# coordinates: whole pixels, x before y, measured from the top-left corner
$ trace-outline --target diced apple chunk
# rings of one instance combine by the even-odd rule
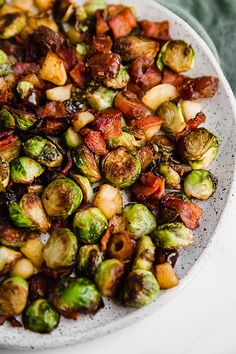
[[[43,258],[42,253],[44,246],[42,242],[41,242],[39,238],[35,238],[33,239],[28,239],[21,248],[21,251],[24,255],[27,258],[32,262],[35,267],[39,269],[41,266],[43,262]]]
[[[195,101],[181,100],[180,103],[182,111],[185,121],[187,121],[196,117],[197,114],[202,111],[202,106],[199,102]]]
[[[70,99],[71,95],[71,90],[72,86],[73,85],[69,84],[65,86],[61,86],[46,90],[46,95],[47,99],[54,101],[59,101],[63,102],[64,101]]]
[[[166,262],[167,263],[160,264],[156,266],[156,277],[161,289],[168,289],[174,287],[179,284],[179,279],[170,263]]]
[[[67,76],[65,68],[62,60],[55,54],[51,52],[48,52],[45,58],[39,73],[39,76],[44,80],[49,81],[55,84],[56,85],[61,86],[65,84],[67,79]]]
[[[72,120],[72,124],[75,131],[78,132],[84,127],[88,124],[92,122],[95,118],[93,114],[89,112],[85,111],[87,112],[80,112],[76,114],[75,115]]]
[[[167,101],[174,99],[178,97],[178,93],[176,87],[170,84],[162,84],[155,86],[146,92],[144,96],[142,98],[143,103],[155,112],[159,105]]]
[[[116,188],[112,186],[107,184],[103,184],[98,191],[93,204],[105,215],[107,219],[111,219],[115,214],[121,214],[122,210],[122,199],[121,192]]]

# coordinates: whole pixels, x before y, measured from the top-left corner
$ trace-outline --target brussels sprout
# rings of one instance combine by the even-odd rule
[[[97,10],[101,10],[105,9],[105,5],[104,0],[87,0],[84,4],[84,8],[88,16],[93,16],[95,15]]]
[[[108,181],[113,185],[120,188],[126,188],[132,185],[138,178],[141,172],[141,161],[135,153],[128,150],[122,147],[108,153],[104,158],[102,162],[102,169],[105,177],[107,181]]]
[[[21,142],[19,138],[13,133],[9,134],[6,138],[1,139],[0,152],[0,158],[4,161],[10,162],[11,161],[17,157],[19,155],[21,146]]]
[[[158,167],[158,170],[160,174],[164,176],[166,184],[167,187],[175,189],[181,189],[180,182],[181,184],[181,178],[179,174],[171,167],[169,163],[163,163],[161,162]]]
[[[57,327],[58,323],[59,323],[60,317],[59,313],[49,304],[47,300],[43,299],[37,299],[30,304],[25,310],[23,316],[23,321],[25,328],[26,328],[34,332],[41,333],[50,333],[53,329]]]
[[[16,126],[19,130],[23,131],[27,130],[33,126],[37,120],[37,119],[33,113],[31,113],[21,110],[17,109],[9,108],[9,110],[15,121]]]
[[[159,294],[160,290],[159,284],[153,274],[149,271],[141,269],[136,269],[131,272],[128,276],[125,283],[123,295],[123,301],[126,306],[139,308],[145,306],[149,304],[155,300]]]
[[[4,246],[0,246],[0,276],[9,272],[16,262],[22,257],[21,253],[11,249]]]
[[[183,248],[187,247],[193,243],[193,234],[191,230],[187,228],[182,224],[178,222],[173,222],[175,223],[168,223],[161,225],[155,230],[153,234],[155,243],[165,249],[179,248]]]
[[[142,147],[145,143],[144,141],[144,144],[140,143],[140,141],[136,141],[136,140],[133,134],[130,133],[125,131],[122,131],[122,133],[120,136],[113,138],[108,139],[107,142],[109,148],[111,149],[115,149],[119,147],[124,147],[132,151],[133,149],[134,151],[136,147]],[[140,146],[141,144],[142,146]]]
[[[73,174],[75,173],[71,174],[72,179],[78,184],[82,191],[83,195],[83,200],[86,202],[91,201],[91,200],[93,196],[93,190],[88,178],[84,176],[77,174]]]
[[[76,314],[76,312],[94,312],[98,310],[101,305],[101,297],[94,283],[90,280],[82,277],[74,279],[68,284],[63,284],[59,286],[56,289],[52,299],[54,305],[59,312],[68,317],[71,315]]]
[[[23,279],[19,277],[15,276],[7,279],[2,282],[0,286],[0,313],[10,316],[16,316],[22,313],[26,305],[28,296],[28,282]]]
[[[28,235],[27,234],[24,230],[14,227],[8,220],[3,218],[4,219],[0,219],[0,244],[16,248],[18,247],[22,247]]]
[[[162,48],[158,56],[157,65],[158,68],[161,72],[163,70],[165,65],[167,66],[176,72],[188,71],[194,67],[195,59],[195,54],[192,46],[181,40],[173,40],[166,43]]]
[[[10,129],[15,129],[15,121],[13,117],[9,111],[5,108],[4,107],[1,111],[0,109],[0,128],[1,130]]]
[[[219,140],[215,135],[204,128],[198,128],[191,132],[181,139],[178,144],[179,154],[186,160],[187,160],[192,169],[203,169],[207,168],[216,157],[219,149]]]
[[[111,236],[108,243],[107,252],[110,258],[114,258],[124,262],[130,260],[132,256],[133,252],[133,243],[128,233],[126,232],[118,232],[120,233],[116,233]]]
[[[101,179],[101,176],[95,159],[94,154],[85,146],[87,145],[79,145],[74,151],[74,156],[73,154],[75,164],[78,169],[79,169],[80,173],[87,177],[91,183],[95,183]]]
[[[8,75],[12,73],[11,62],[8,57],[6,53],[2,50],[0,48],[0,77]]]
[[[88,93],[86,97],[88,102],[91,107],[92,108],[96,110],[102,110],[113,106],[113,102],[117,92],[114,91],[110,89],[100,86],[100,87],[91,92]]]
[[[155,58],[157,53],[159,49],[159,43],[155,41],[146,38],[142,38],[135,36],[130,36],[122,37],[115,42],[114,48],[114,52],[119,54],[121,56],[122,60],[128,61],[133,60],[141,56],[151,58]]]
[[[23,28],[26,24],[26,19],[24,15],[19,12],[16,12],[12,13],[7,13],[0,16],[0,39],[7,39],[12,37],[18,34]]]
[[[130,79],[130,77],[128,73],[122,65],[121,65],[120,69],[117,75],[114,79],[112,78],[108,78],[104,80],[104,84],[109,88],[116,89],[114,90],[121,89],[122,89],[126,87]]]
[[[133,265],[132,269],[151,270],[153,263],[155,255],[155,247],[150,237],[145,235],[140,237],[138,241],[136,254]]]
[[[192,170],[184,179],[184,191],[187,196],[191,198],[191,197],[202,200],[207,200],[214,193],[216,189],[217,181],[215,177],[208,171],[204,170]]]
[[[13,182],[18,183],[29,183],[33,182],[34,179],[38,177],[44,172],[44,168],[37,162],[31,158],[23,156],[15,159],[11,162],[10,166],[11,178]]]
[[[155,230],[155,229],[157,225],[155,216],[152,214],[146,206],[142,204],[135,203],[133,204],[127,204],[123,210],[122,217],[124,217],[126,221],[127,229],[133,236],[136,240],[137,239],[143,235],[148,234]]]
[[[83,56],[87,55],[89,49],[88,45],[87,45],[84,43],[80,43],[76,45],[76,49],[77,53],[78,53]]]
[[[26,228],[35,229],[39,230],[43,232],[47,232],[50,227],[50,222],[48,219],[42,204],[41,199],[37,195],[28,193],[23,196],[19,203],[12,201],[9,203],[8,208],[9,216],[12,221],[16,226]]]
[[[3,191],[4,191],[8,184],[10,179],[10,170],[9,163],[6,161],[2,161],[0,157],[0,192]]]
[[[29,91],[35,87],[30,82],[26,81],[20,81],[17,86],[17,91],[22,99],[26,97],[27,96]]]
[[[64,228],[58,228],[51,234],[43,250],[43,257],[45,261],[48,268],[54,269],[59,267],[70,266],[75,259],[78,247],[77,237],[68,229]]]
[[[78,146],[83,143],[82,137],[71,127],[69,127],[66,131],[64,135],[64,141],[66,146],[70,149],[74,149]]]
[[[77,263],[77,270],[80,275],[84,275],[88,277],[89,277],[93,276],[100,263],[102,262],[104,258],[104,254],[100,251],[99,246],[95,244],[90,244],[92,245],[85,245],[81,247],[78,254]]]
[[[83,197],[82,192],[79,186],[75,182],[70,179],[66,177],[62,177],[54,180],[45,188],[42,197],[42,201],[48,215],[51,216],[67,218],[70,215],[78,208],[82,201]]]
[[[0,65],[5,64],[8,62],[8,57],[6,53],[2,50],[0,48]],[[1,7],[1,3],[0,5]]]
[[[94,207],[90,207],[90,208],[83,210],[77,212],[74,217],[73,224],[73,228],[75,233],[79,239],[81,241],[85,243],[95,243],[99,241],[101,237],[108,225],[107,220],[103,214],[98,208]]]
[[[61,165],[63,161],[63,157],[62,155],[55,145],[50,141],[40,136],[35,136],[35,137],[28,139],[24,144],[24,153],[47,167],[57,167]]]
[[[170,133],[178,133],[182,131],[186,126],[186,125],[181,109],[179,105],[173,102],[168,101],[163,103],[158,107],[157,114],[164,122],[163,121],[162,128],[163,128]]]
[[[110,297],[114,296],[117,290],[120,280],[124,273],[124,265],[117,259],[109,259],[104,261],[99,265],[95,274],[95,278],[94,279],[97,286],[102,296],[105,296]]]

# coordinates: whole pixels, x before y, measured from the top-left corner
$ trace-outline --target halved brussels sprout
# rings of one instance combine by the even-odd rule
[[[133,265],[132,269],[151,270],[152,268],[155,256],[155,247],[150,237],[145,235],[140,237],[138,241],[136,254]]]
[[[34,332],[41,333],[50,333],[53,329],[57,327],[58,323],[59,323],[60,317],[59,313],[49,304],[47,300],[43,299],[37,299],[30,303],[27,307],[24,312],[23,319],[24,327]]]
[[[95,243],[99,241],[104,232],[108,225],[107,220],[102,212],[98,208],[94,207],[90,207],[90,208],[83,210],[77,212],[74,217],[73,224],[73,228],[75,233],[79,239],[81,241],[85,243]]]
[[[119,260],[123,262],[126,262],[130,260],[132,256],[133,252],[133,244],[132,240],[127,232],[120,232],[118,233],[112,234],[108,242],[107,252],[110,258],[114,258]]]
[[[172,102],[168,101],[163,103],[158,107],[157,114],[164,122],[163,121],[162,128],[163,128],[170,133],[178,133],[182,131],[186,126],[186,124],[180,106],[174,102]]]
[[[79,186],[75,182],[68,178],[64,177],[58,178],[52,181],[44,190],[42,197],[42,201],[48,215],[51,216],[67,218],[70,215],[78,208],[82,201],[83,197],[82,192]]]
[[[181,139],[178,143],[178,147],[180,156],[187,160],[192,169],[203,169],[207,168],[216,157],[219,149],[219,141],[217,137],[211,132],[204,128],[198,128],[191,132]]]
[[[159,284],[153,274],[149,271],[141,269],[136,269],[131,272],[128,276],[125,283],[123,295],[123,301],[126,306],[139,308],[145,306],[149,304],[155,300],[159,294],[160,290]]]
[[[192,46],[181,40],[171,40],[164,45],[161,50],[158,56],[157,64],[158,70],[162,71],[165,65],[167,66],[176,72],[181,72],[190,70],[194,67],[195,59],[195,54]]]
[[[88,178],[84,176],[78,174],[72,173],[74,174],[71,174],[72,179],[78,184],[82,191],[83,195],[83,200],[86,202],[92,201],[91,200],[93,196],[93,190],[90,182]]]
[[[28,235],[27,234],[24,230],[14,227],[7,219],[3,218],[4,219],[0,219],[0,244],[16,248],[23,246],[24,243]]]
[[[87,145],[79,145],[74,151],[74,162],[77,168],[79,169],[80,173],[87,177],[91,183],[95,183],[101,179],[101,176],[94,155],[86,146]]]
[[[11,277],[3,281],[0,285],[0,313],[10,316],[16,316],[22,313],[26,305],[28,296],[28,285],[27,281],[19,277]]]
[[[153,234],[155,243],[165,249],[179,248],[183,248],[187,247],[193,243],[193,234],[191,230],[185,227],[182,223],[176,222],[172,223],[168,223],[161,225],[155,230]]]
[[[184,179],[184,191],[186,195],[190,198],[192,197],[201,200],[205,200],[209,199],[211,195],[215,192],[217,184],[217,181],[215,177],[209,171],[198,169],[200,170],[194,170],[189,173]]]
[[[126,87],[130,79],[130,77],[128,73],[122,65],[121,65],[120,69],[117,75],[113,80],[113,78],[109,78],[104,80],[104,83],[106,87],[111,88],[116,90],[118,89],[122,89]]]
[[[87,0],[84,4],[84,8],[88,16],[93,16],[95,15],[97,10],[101,10],[105,9],[105,4],[104,0]]]
[[[37,162],[31,158],[25,156],[14,159],[11,163],[10,166],[11,180],[15,183],[29,183],[33,182],[34,179],[38,177],[44,172],[44,168]]]
[[[141,172],[141,161],[135,153],[128,150],[122,147],[110,152],[105,156],[102,162],[102,169],[105,177],[107,181],[108,181],[113,185],[120,188],[126,188],[130,186],[135,183],[139,176]]]
[[[74,149],[78,146],[83,143],[82,137],[71,127],[69,127],[66,131],[64,135],[64,141],[66,145],[69,149]]]
[[[122,60],[128,61],[133,60],[139,57],[142,57],[155,58],[157,53],[159,49],[159,43],[155,41],[146,38],[142,38],[135,36],[130,36],[122,37],[115,42],[114,48],[114,52],[119,54],[121,56]]]
[[[132,151],[136,150],[136,147],[143,147],[141,146],[145,145],[145,140],[144,138],[142,142],[136,140],[134,135],[128,132],[124,131],[122,131],[122,133],[120,136],[113,138],[108,139],[107,142],[109,148],[111,149],[115,149],[119,147],[123,147],[128,149]]]
[[[23,28],[26,24],[26,19],[24,15],[22,13],[18,12],[13,12],[15,13],[7,13],[3,15],[0,16],[0,39],[7,39],[12,37],[18,34]]]
[[[10,179],[10,170],[9,163],[6,161],[2,161],[0,157],[0,191],[4,191],[8,184]]]
[[[88,45],[87,45],[84,43],[80,43],[76,45],[76,49],[77,53],[83,56],[87,55],[89,49]]]
[[[11,249],[4,246],[0,246],[0,276],[9,272],[14,265],[22,256],[23,255],[19,252]]]
[[[37,120],[37,119],[33,113],[28,112],[21,110],[13,108],[9,108],[9,111],[13,117],[14,118],[17,129],[23,131],[27,130],[33,126]]]
[[[16,226],[26,228],[35,229],[39,230],[43,232],[47,232],[51,225],[44,210],[43,205],[40,198],[35,194],[31,194],[29,193],[24,195],[21,199],[19,203],[13,201],[9,203],[8,208],[9,216],[12,221]]]
[[[92,245],[85,245],[81,247],[78,254],[77,263],[77,270],[79,275],[84,275],[88,277],[89,277],[93,276],[100,263],[104,260],[104,255],[99,248],[99,246],[95,244],[90,244]]]
[[[179,174],[173,169],[169,163],[167,163],[161,162],[158,166],[158,170],[160,174],[164,176],[166,184],[167,187],[175,189],[181,189],[180,182],[181,184],[181,178]]]
[[[59,267],[70,266],[75,259],[78,247],[77,237],[67,228],[58,228],[51,234],[43,250],[43,257],[45,261],[48,268],[54,269]]]
[[[61,165],[63,161],[63,157],[61,153],[56,146],[50,141],[40,136],[35,136],[35,137],[28,139],[23,145],[25,154],[34,159],[43,165],[47,167],[57,167]]]
[[[105,296],[110,297],[114,296],[116,292],[119,285],[120,280],[124,273],[124,265],[117,259],[109,259],[102,262],[97,269],[94,280],[102,296]]]
[[[122,216],[126,221],[126,225],[127,231],[131,233],[135,239],[137,239],[143,235],[148,234],[155,230],[157,224],[155,216],[153,215],[145,205],[136,203],[132,203],[134,204],[127,204],[123,210]]]
[[[113,106],[113,102],[117,92],[114,91],[110,89],[100,86],[100,87],[88,93],[86,97],[88,102],[91,107],[92,108],[96,110],[102,110]]]
[[[56,289],[52,299],[53,304],[58,311],[67,317],[75,315],[79,312],[93,313],[99,309],[101,305],[101,297],[94,283],[90,280],[86,278],[74,278],[69,284],[61,284]]]
[[[96,195],[93,205],[97,207],[105,216],[107,219],[111,219],[115,214],[121,214],[123,205],[122,202],[122,196],[120,190],[110,185],[106,184],[102,184],[99,189],[99,190]]]
[[[22,99],[26,97],[27,96],[29,91],[33,89],[34,87],[31,82],[25,81],[20,81],[17,85],[17,91]]]
[[[1,130],[10,129],[15,129],[15,121],[13,117],[9,111],[5,108],[4,108],[0,110],[0,128]]]

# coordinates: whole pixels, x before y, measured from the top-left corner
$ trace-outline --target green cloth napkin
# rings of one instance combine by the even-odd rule
[[[214,43],[219,55],[222,68],[235,94],[236,94],[236,0],[162,0],[158,1],[169,8],[173,5],[178,6],[182,8],[196,18],[202,25],[210,36]]]

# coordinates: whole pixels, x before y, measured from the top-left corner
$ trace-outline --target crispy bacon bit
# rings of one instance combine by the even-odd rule
[[[151,38],[159,40],[167,41],[170,39],[169,26],[169,21],[158,22],[154,22],[146,20],[142,20],[141,22],[140,20],[141,34],[145,37]]]
[[[151,112],[141,101],[137,95],[133,92],[127,90],[123,90],[116,95],[115,102],[115,106],[124,114],[126,118],[131,119],[139,119],[143,117],[151,114]]]
[[[100,111],[95,115],[95,119],[92,123],[93,128],[101,132],[105,140],[106,139],[115,138],[121,135],[121,112],[114,108],[109,108]]]
[[[144,89],[147,90],[151,88],[156,85],[160,84],[162,80],[162,75],[159,70],[158,70],[154,64],[154,59],[152,58],[143,57],[139,57],[132,64],[130,73],[133,81]]]
[[[155,176],[152,172],[148,172],[146,173],[142,173],[140,180],[131,187],[130,190],[137,200],[142,202],[147,205],[148,205],[149,208],[154,209],[157,207],[158,202],[164,193],[165,183],[165,179],[161,176]]]
[[[37,130],[47,135],[53,135],[63,131],[66,129],[66,125],[64,120],[63,119],[55,118],[57,119],[51,118],[50,119],[46,119],[40,120],[38,124],[37,125]]]
[[[83,59],[80,59],[78,63],[75,66],[70,72],[70,75],[73,80],[81,89],[85,88],[86,84],[86,77],[85,72],[86,74],[86,68],[85,63]]]
[[[143,172],[152,162],[156,157],[156,156],[155,152],[151,146],[147,146],[147,145],[138,150],[138,157],[139,157],[141,161],[142,168]]]
[[[106,154],[107,152],[106,143],[101,132],[93,130],[86,128],[85,128],[80,131],[80,134],[85,137],[84,140],[85,143],[88,147],[91,150],[95,153],[102,156]]]
[[[128,90],[126,91],[130,91],[137,95],[139,97],[141,97],[142,96],[144,92],[142,88],[136,84],[132,82],[129,82],[127,85],[126,89]]]
[[[162,207],[165,207],[177,212],[185,225],[187,227],[191,229],[196,229],[199,225],[199,220],[203,213],[202,209],[193,203],[188,201],[185,201],[170,194],[166,194],[162,199],[161,203]]]
[[[7,316],[8,315],[0,314],[0,326],[4,324],[6,320]]]
[[[103,11],[97,11],[96,14],[96,36],[101,37],[99,36],[103,36],[106,32],[108,32],[110,28],[109,27],[103,16]]]
[[[67,113],[63,102],[52,101],[48,103],[43,107],[42,107],[37,110],[37,114],[38,118],[42,119],[47,118],[59,118],[66,117]]]
[[[121,11],[118,15],[114,16],[109,22],[109,26],[111,27],[113,34],[114,38],[117,39],[124,36],[128,35],[132,30],[133,29],[137,27],[137,23],[133,13],[130,8],[125,8],[125,9]]]
[[[182,83],[179,87],[180,96],[184,99],[189,100],[193,100],[201,98],[212,98],[215,94],[217,91],[219,87],[219,80],[217,77],[209,76],[204,76],[206,77],[192,78],[185,77]]]
[[[175,136],[176,140],[178,140],[182,137],[184,136],[189,132],[194,130],[198,128],[198,126],[205,122],[206,121],[206,117],[204,113],[203,112],[199,112],[196,116],[195,118],[191,119],[186,122],[186,126],[184,130],[179,133],[176,133]]]
[[[146,116],[138,120],[133,120],[131,123],[131,125],[143,130],[154,126],[160,125],[164,122],[163,121],[160,117],[153,115],[148,115],[150,116]]]
[[[37,273],[37,274],[32,275],[29,281],[29,296],[31,300],[33,300],[42,297],[47,298],[49,294],[49,291],[48,286],[49,280],[47,276],[45,274],[41,273]]]
[[[11,325],[13,327],[22,327],[22,323],[15,318],[14,316],[11,316],[7,318],[7,320]]]
[[[4,92],[0,92],[0,105],[2,105],[9,104],[9,103],[13,97],[13,93],[11,89],[10,88],[6,89]]]
[[[9,131],[4,131],[0,132],[0,152],[11,148],[11,146],[15,146],[14,145],[18,139],[17,135],[11,130],[7,130]]]
[[[67,162],[65,166],[61,172],[60,174],[64,176],[66,176],[71,168],[72,168],[73,164],[71,153],[70,151],[67,151],[66,155],[67,159]]]
[[[57,53],[64,41],[64,38],[59,34],[55,32],[51,29],[48,27],[41,25],[33,32],[33,38],[34,40],[38,45],[42,53],[42,54],[46,54],[48,50],[49,51]]]
[[[114,226],[112,225],[110,225],[105,232],[100,241],[100,247],[102,252],[105,252],[106,251],[108,242],[114,230]]]
[[[14,67],[14,73],[19,76],[31,74],[38,73],[40,69],[40,65],[35,63],[31,63],[17,62]]]
[[[66,62],[69,68],[70,69],[71,69],[75,66],[77,62],[77,58],[75,52],[72,48],[69,48],[65,46],[61,46],[57,54],[64,62]]]
[[[148,68],[144,75],[140,78],[139,83],[145,90],[148,90],[157,85],[161,83],[162,77],[162,76],[159,70],[153,65],[152,67]]]
[[[162,81],[162,84],[170,84],[176,87],[180,87],[182,84],[185,77],[185,76],[179,74],[169,69],[164,69]]]
[[[100,53],[91,57],[88,64],[91,71],[92,78],[96,80],[108,78],[115,78],[119,72],[121,59],[119,55],[111,53]]]
[[[164,249],[160,247],[156,247],[155,256],[156,264],[162,264],[168,262],[174,267],[176,263],[179,256],[179,253],[177,249]]]
[[[93,37],[92,44],[92,51],[94,54],[101,53],[107,53],[111,50],[112,44],[113,44],[111,39],[110,36],[105,36],[101,37]]]

